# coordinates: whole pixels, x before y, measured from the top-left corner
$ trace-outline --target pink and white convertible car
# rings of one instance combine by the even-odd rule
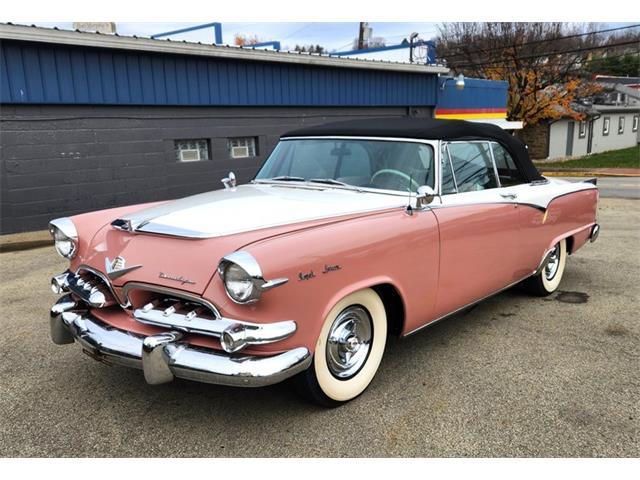
[[[573,183],[543,178],[533,166],[523,143],[493,125],[456,121],[400,118],[348,121],[301,129],[285,134],[251,183],[237,186],[232,173],[223,182],[227,188],[168,202],[111,209],[53,220],[49,225],[58,253],[70,260],[70,269],[51,279],[54,292],[63,295],[51,310],[51,337],[56,344],[79,343],[85,352],[100,361],[142,369],[147,383],[159,384],[180,378],[216,384],[253,387],[273,384],[290,377],[310,399],[330,407],[354,399],[369,386],[381,362],[388,334],[408,335],[518,283],[535,295],[549,295],[559,287],[568,256],[599,235],[596,220],[598,192],[594,181]]]

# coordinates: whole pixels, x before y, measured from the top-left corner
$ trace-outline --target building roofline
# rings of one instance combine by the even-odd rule
[[[372,53],[377,52],[411,48],[411,44],[408,42],[403,43],[385,46],[367,48],[338,52],[332,52],[328,54],[331,56],[339,56],[361,54]],[[433,42],[424,40],[414,43],[414,47],[417,46],[421,46],[425,45],[433,47],[435,46]]]
[[[226,59],[297,64],[312,66],[373,70],[422,74],[441,74],[448,73],[449,69],[443,66],[410,64],[377,60],[368,60],[338,57],[334,57],[327,54],[317,54],[284,52],[243,47],[214,45],[181,41],[159,40],[140,37],[93,33],[9,24],[0,24],[0,40],[8,40],[56,44],[95,48],[103,48],[166,54],[187,55]]]

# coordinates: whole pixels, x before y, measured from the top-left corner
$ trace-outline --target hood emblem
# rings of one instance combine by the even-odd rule
[[[183,275],[177,276],[173,275],[164,273],[165,272],[159,272],[158,278],[163,279],[179,282],[183,285],[187,284],[191,285],[195,285],[196,282],[193,281],[187,278],[182,276]]]
[[[112,262],[107,256],[105,259],[105,268],[107,276],[112,280],[114,280],[138,268],[142,267],[142,265],[135,265],[130,267],[126,267],[126,262],[125,258],[121,256],[117,256]]]

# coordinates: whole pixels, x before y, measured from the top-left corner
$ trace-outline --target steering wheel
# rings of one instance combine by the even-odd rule
[[[400,177],[410,183],[410,191],[416,191],[421,186],[414,179],[405,173],[401,171],[393,169],[383,169],[378,171],[373,175],[371,179],[371,183],[374,184],[374,180],[379,176],[383,174],[391,174]]]

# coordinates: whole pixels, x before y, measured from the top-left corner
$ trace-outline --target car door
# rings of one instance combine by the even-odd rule
[[[518,265],[518,205],[513,196],[503,190],[500,185],[489,141],[457,141],[442,143],[439,193],[439,197],[432,205],[440,228],[440,274],[436,305],[436,318],[446,315],[496,292],[519,280],[516,272]]]

